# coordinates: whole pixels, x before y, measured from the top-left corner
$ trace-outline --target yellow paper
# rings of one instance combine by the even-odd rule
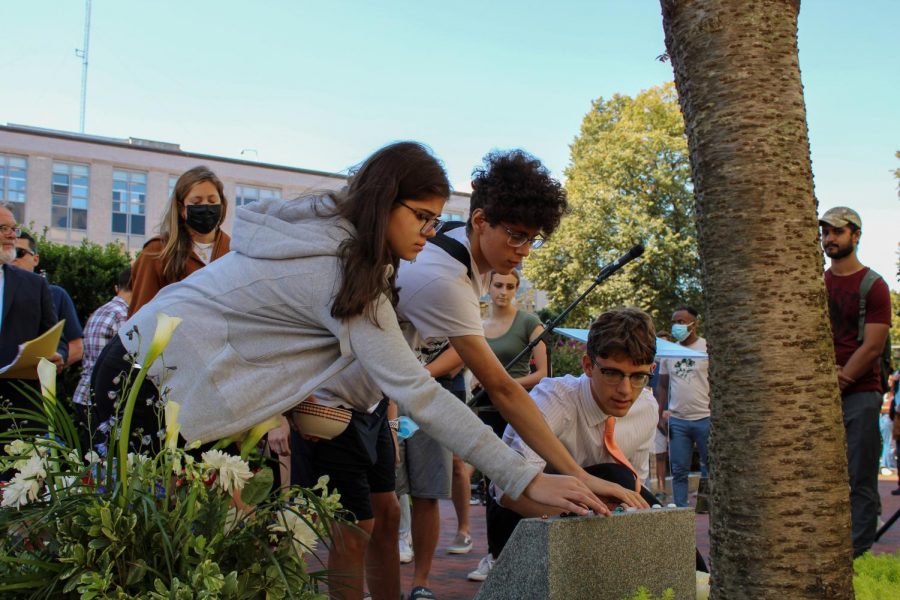
[[[14,361],[0,370],[0,378],[9,379],[38,379],[37,370],[37,364],[41,358],[48,358],[57,352],[58,347],[65,322],[64,318],[38,337],[20,345],[18,355]]]

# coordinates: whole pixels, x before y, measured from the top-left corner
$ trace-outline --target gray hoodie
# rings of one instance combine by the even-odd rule
[[[331,304],[340,284],[341,270],[337,254],[341,242],[353,233],[353,226],[340,217],[327,217],[334,205],[332,199],[309,197],[291,200],[262,200],[237,209],[231,252],[179,282],[166,287],[119,329],[124,347],[141,357],[147,351],[159,312],[183,319],[162,357],[149,370],[169,392],[168,397],[181,404],[180,422],[184,439],[206,442],[242,432],[270,417],[286,412],[356,361],[376,385],[440,443],[478,467],[515,499],[538,472],[498,439],[470,410],[433,380],[417,360],[403,336],[390,302],[384,296],[377,302],[378,327],[363,315],[339,321],[330,315]],[[127,335],[136,325],[139,335]],[[377,403],[378,396],[366,400]]]

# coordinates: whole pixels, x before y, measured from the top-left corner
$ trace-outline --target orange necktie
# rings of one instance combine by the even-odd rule
[[[641,482],[636,470],[631,464],[616,443],[614,437],[614,433],[616,418],[610,415],[605,421],[604,442],[605,449],[617,462],[626,467],[634,474],[635,480],[635,487],[636,491],[640,492]]]

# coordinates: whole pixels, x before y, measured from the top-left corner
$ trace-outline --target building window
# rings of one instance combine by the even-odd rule
[[[235,206],[242,206],[258,200],[269,199],[281,199],[281,190],[276,188],[267,188],[244,185],[237,185],[235,191]]]
[[[466,220],[464,215],[460,213],[447,212],[441,214],[441,220],[445,222],[462,221]]]
[[[26,198],[27,166],[27,158],[18,156],[0,154],[0,203],[6,203],[12,212],[17,223],[23,223],[25,218],[24,209]]]
[[[145,232],[145,213],[147,182],[147,173],[121,170],[113,170],[112,202],[112,232],[127,235],[138,235],[143,236]]]
[[[54,162],[51,191],[52,195],[51,226],[59,228],[73,230],[87,230],[87,214],[89,191],[89,165],[84,165]]]

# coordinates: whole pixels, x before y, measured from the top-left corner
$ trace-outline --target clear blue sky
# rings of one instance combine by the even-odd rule
[[[93,0],[86,133],[116,137],[139,137],[179,143],[184,150],[238,157],[243,149],[254,149],[258,160],[340,173],[383,144],[400,138],[427,142],[445,162],[456,189],[467,191],[470,171],[490,148],[523,147],[542,159],[560,177],[569,161],[569,147],[593,98],[621,93],[630,95],[672,79],[671,65],[655,60],[664,50],[659,3],[653,0],[465,1],[330,1]],[[860,257],[900,289],[895,277],[900,220],[894,152],[900,148],[900,72],[896,60],[900,7],[898,0],[870,0],[862,4],[835,0],[806,0],[800,14],[800,58],[808,112],[816,192],[823,209],[842,203],[857,207],[865,221]],[[83,0],[30,0],[0,3],[0,122],[78,131],[81,66],[73,51],[83,45]]]

